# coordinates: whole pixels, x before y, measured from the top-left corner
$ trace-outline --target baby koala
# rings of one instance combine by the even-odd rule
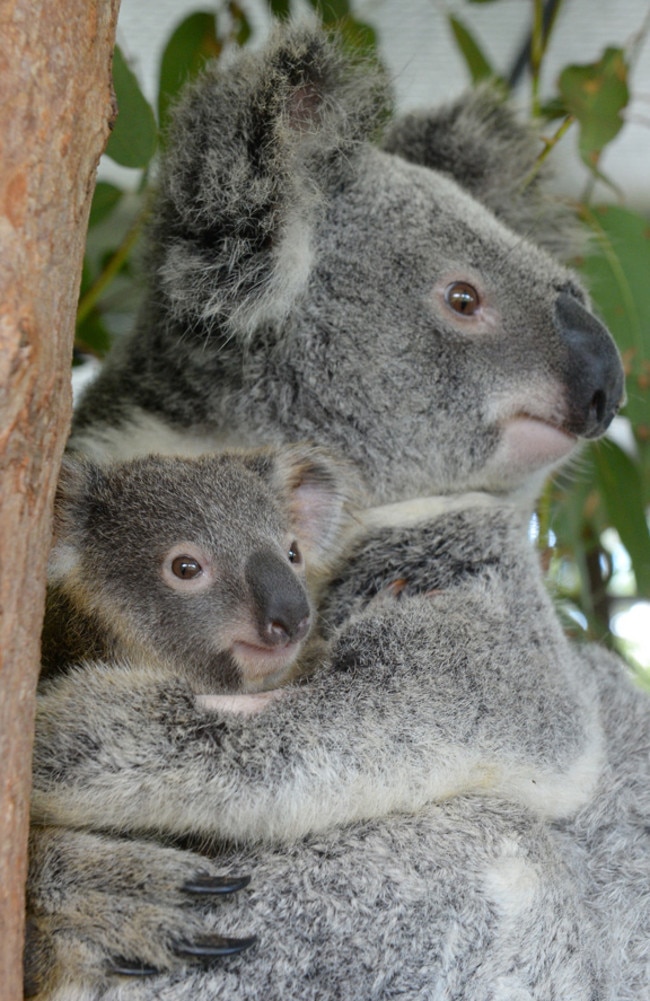
[[[191,458],[153,456],[101,465],[71,455],[64,460],[55,502],[54,519],[55,539],[50,561],[43,649],[42,690],[58,681],[70,681],[76,698],[84,699],[77,682],[86,672],[106,684],[92,711],[102,719],[115,694],[111,671],[128,680],[147,678],[150,685],[180,692],[179,703],[247,714],[256,711],[267,696],[259,694],[301,674],[320,659],[323,644],[314,638],[312,597],[338,547],[346,521],[347,475],[345,468],[319,449],[298,446]],[[38,906],[29,916],[25,964],[25,992],[29,997],[58,975],[50,950],[68,920],[57,902],[47,935]],[[203,962],[247,950],[255,938],[209,935],[188,944],[181,935],[172,947],[175,955],[187,961],[201,955]],[[232,894],[247,885],[248,877],[207,877],[203,872],[187,883],[186,893],[200,899]],[[40,844],[49,856],[59,839],[75,838],[76,831],[33,825],[30,849],[32,867],[38,863]],[[72,735],[60,713],[49,713],[46,728],[60,739]],[[109,964],[114,974],[133,972],[133,964],[119,957]],[[76,968],[73,954],[62,949],[61,970]],[[83,726],[72,728],[87,753],[89,738]],[[70,824],[85,827],[81,810]],[[95,924],[98,916],[89,902],[89,923]],[[93,872],[93,858],[84,858],[81,865]],[[124,869],[125,891],[134,884]],[[42,882],[42,903],[49,898]]]
[[[47,676],[85,660],[128,661],[147,666],[165,666],[188,681],[197,695],[228,692],[255,692],[275,687],[305,668],[300,656],[314,621],[309,591],[325,568],[343,524],[346,490],[342,468],[326,454],[306,446],[272,451],[225,453],[194,459],[154,456],[100,466],[80,458],[65,458],[55,504],[55,542],[50,561],[47,607],[43,640],[43,674]]]

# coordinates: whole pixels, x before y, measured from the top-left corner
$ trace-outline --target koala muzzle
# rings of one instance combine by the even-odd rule
[[[585,438],[595,438],[604,433],[624,401],[624,373],[619,353],[609,332],[574,296],[564,292],[558,295],[556,302],[556,326],[567,351],[564,372],[564,379],[567,392],[568,414],[566,429],[577,436]]]
[[[261,550],[252,553],[247,560],[245,574],[253,600],[253,607],[259,636],[263,643],[270,646],[288,645],[304,639],[309,631],[311,623],[311,610],[305,590],[286,560],[270,550]]]

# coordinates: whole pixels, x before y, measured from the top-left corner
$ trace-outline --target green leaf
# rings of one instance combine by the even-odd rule
[[[459,49],[464,58],[474,84],[482,80],[497,77],[489,61],[472,35],[463,23],[453,15],[449,15],[449,22]]]
[[[348,0],[310,0],[311,5],[321,18],[323,25],[328,26],[336,24],[345,18],[351,15],[351,9]]]
[[[218,57],[222,47],[217,35],[217,23],[215,14],[207,12],[196,12],[181,22],[171,35],[161,58],[159,81],[158,110],[159,122],[162,129],[166,125],[171,105],[186,82],[198,74],[208,59]]]
[[[96,186],[93,196],[89,218],[89,228],[95,226],[109,215],[119,202],[123,194],[122,190],[107,182],[99,181]]]
[[[245,13],[237,2],[231,2],[228,6],[233,22],[233,33],[234,39],[238,46],[244,46],[248,41],[251,35],[251,30],[250,25]]]
[[[290,0],[268,0],[268,5],[271,12],[274,17],[283,20],[289,19],[290,11]]]
[[[75,336],[75,347],[80,353],[101,356],[105,355],[110,346],[111,340],[110,336],[100,317],[98,310],[94,308],[76,327]],[[81,297],[87,291],[93,282],[92,270],[86,260],[84,260],[80,293]]]
[[[594,450],[597,480],[611,524],[615,527],[631,559],[639,592],[650,597],[650,533],[646,522],[642,483],[636,466],[631,458],[613,442],[607,440]]]
[[[650,386],[650,224],[646,218],[627,209],[616,206],[604,206],[593,209],[582,205],[581,215],[595,236],[589,247],[589,254],[579,263],[599,311],[614,337],[622,354],[626,370],[628,400],[624,411],[631,421],[638,444],[650,461],[650,409],[648,405],[648,393]]]
[[[567,116],[569,112],[564,102],[559,97],[555,96],[541,104],[539,111],[542,118],[550,122]]]
[[[127,64],[118,46],[115,47],[113,61],[113,80],[118,106],[118,116],[106,148],[106,153],[120,165],[133,168],[144,167],[148,164],[155,150],[157,141],[157,130],[153,111],[141,92],[137,79]]]
[[[580,124],[579,148],[582,159],[590,169],[596,171],[603,148],[616,137],[623,124],[622,111],[629,101],[628,80],[628,68],[623,49],[608,47],[600,60],[592,64],[567,66],[560,75],[558,86],[567,108]]]
[[[377,44],[377,38],[375,30],[366,23],[350,16],[337,23],[337,32],[342,39],[344,44],[349,50],[356,51],[360,51],[368,54],[372,53],[376,54]]]

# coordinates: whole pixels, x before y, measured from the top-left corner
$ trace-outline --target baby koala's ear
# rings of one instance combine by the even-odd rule
[[[48,582],[53,583],[61,580],[70,574],[79,561],[79,544],[86,525],[88,514],[88,499],[91,489],[96,486],[103,475],[100,468],[83,457],[66,454],[63,458],[55,495],[53,514],[53,543],[48,562]]]
[[[278,450],[275,456],[273,475],[274,484],[287,507],[292,528],[305,551],[308,559],[320,561],[332,558],[337,554],[352,520],[352,510],[361,505],[362,497],[359,474],[351,467],[320,448],[297,445]]]

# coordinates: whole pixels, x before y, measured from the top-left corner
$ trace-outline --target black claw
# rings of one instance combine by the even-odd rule
[[[143,977],[155,975],[160,972],[158,969],[138,960],[130,960],[123,957],[117,957],[111,961],[108,969],[109,973],[135,977]]]
[[[257,940],[256,936],[245,938],[229,938],[216,935],[209,935],[190,943],[179,943],[174,950],[177,956],[206,961],[213,959],[238,954],[253,946]]]
[[[189,893],[200,895],[212,895],[232,893],[236,892],[246,887],[250,882],[250,876],[218,876],[198,875],[183,884],[182,890]]]

